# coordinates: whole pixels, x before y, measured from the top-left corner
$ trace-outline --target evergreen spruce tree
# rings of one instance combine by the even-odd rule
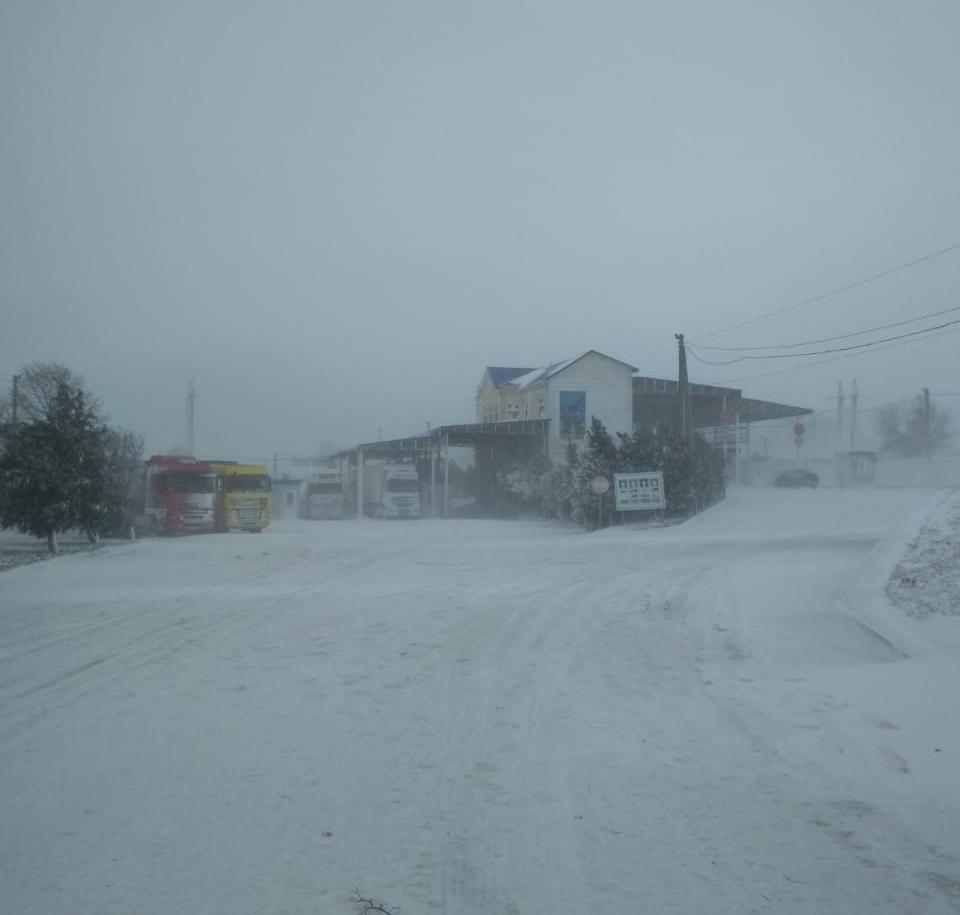
[[[581,522],[590,529],[609,524],[613,514],[615,503],[613,485],[613,474],[618,470],[619,458],[617,446],[601,421],[595,415],[592,419],[585,446],[577,461],[576,478],[576,488],[579,498]],[[603,475],[610,483],[610,487],[606,493],[600,496],[592,492],[590,486],[592,479]],[[600,506],[598,513],[598,501]]]
[[[547,492],[552,468],[549,458],[544,455],[535,455],[525,460],[513,463],[504,471],[498,475],[498,482],[507,501],[519,511],[545,511],[545,503],[548,498]]]
[[[620,435],[620,464],[623,472],[659,471],[663,472],[667,515],[688,516],[725,497],[723,456],[697,436],[692,450],[682,438],[669,429],[636,429],[632,435]]]
[[[25,533],[46,538],[50,553],[58,552],[57,534],[76,527],[94,537],[100,533],[120,496],[116,481],[111,479],[107,450],[108,431],[82,389],[72,389],[62,382],[42,417],[15,426],[7,422],[3,428],[3,450],[0,456],[0,527],[15,527]]]
[[[544,479],[543,502],[545,516],[569,520],[593,530],[597,524],[597,496],[590,490],[590,483],[597,476],[605,476],[613,485],[615,473],[658,471],[663,472],[667,514],[677,517],[689,516],[722,499],[725,495],[723,456],[697,436],[692,450],[684,440],[670,429],[656,428],[638,428],[631,434],[618,433],[616,442],[598,419],[593,417],[584,450],[578,452],[573,443],[569,443],[566,463],[547,473]],[[615,510],[615,494],[612,487],[602,498],[602,523],[609,524]]]
[[[562,520],[574,520],[576,512],[576,490],[574,476],[579,459],[576,448],[571,441],[568,445],[565,462],[546,473],[543,489],[543,510],[546,517],[552,517]]]

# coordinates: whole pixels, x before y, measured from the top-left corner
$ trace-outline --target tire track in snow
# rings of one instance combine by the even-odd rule
[[[580,870],[566,761],[569,756],[569,734],[556,708],[570,690],[568,660],[561,643],[582,612],[583,583],[561,586],[548,585],[507,612],[494,613],[478,623],[468,624],[461,643],[471,656],[469,660],[454,660],[445,674],[444,703],[434,723],[438,741],[445,741],[441,819],[446,825],[441,865],[440,910],[446,914],[501,913],[512,915],[540,910],[549,898],[553,912],[589,911]]]
[[[268,619],[275,622],[280,615],[300,609],[305,602],[321,600],[328,595],[324,587],[359,573],[376,563],[394,560],[409,551],[408,546],[371,555],[347,551],[345,560],[336,555],[333,569],[329,563],[311,576],[309,585],[285,589],[262,585],[273,573],[269,564],[241,574],[239,584],[246,583],[261,594],[223,604],[221,587],[216,584],[184,591],[169,599],[153,600],[133,611],[127,598],[114,599],[114,605],[123,608],[117,615],[73,626],[67,634],[48,636],[50,620],[38,621],[35,636],[21,637],[7,645],[2,667],[4,679],[0,687],[6,700],[0,708],[0,741],[8,742],[23,739],[39,728],[56,726],[57,713],[103,694],[119,684],[132,685],[131,675],[147,676],[170,659],[182,659],[187,650],[204,650],[213,637],[255,631]],[[103,604],[86,603],[70,612],[103,614]],[[302,565],[303,561],[284,557],[279,566]],[[209,594],[208,605],[197,596]],[[51,669],[57,672],[50,677],[44,674]],[[231,575],[231,586],[238,583]],[[31,644],[39,638],[43,644]]]

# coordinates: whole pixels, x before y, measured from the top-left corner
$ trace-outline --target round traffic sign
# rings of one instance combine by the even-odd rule
[[[593,492],[598,495],[601,495],[605,493],[609,490],[610,484],[609,480],[605,476],[599,475],[591,479],[590,487]]]
[[[804,425],[802,422],[798,422],[794,425],[793,430],[795,437],[800,438],[804,436],[806,430]]]

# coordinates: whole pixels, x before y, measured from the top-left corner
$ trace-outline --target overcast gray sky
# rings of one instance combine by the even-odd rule
[[[74,2],[0,1],[0,385],[24,363],[55,360],[81,372],[114,421],[142,432],[151,451],[183,443],[186,382],[196,376],[199,450],[209,456],[257,458],[385,437],[473,417],[475,387],[486,364],[537,366],[595,348],[659,376],[676,374],[675,331],[700,341],[710,332],[960,242],[960,5],[955,2],[505,2]],[[783,343],[857,330],[960,305],[960,250],[837,297],[702,342],[733,345]],[[840,379],[858,378],[864,406],[911,395],[925,384],[936,393],[960,392],[959,333],[811,368],[741,382],[746,394],[821,407]],[[716,383],[784,369],[783,361],[713,368],[691,361],[692,380]]]

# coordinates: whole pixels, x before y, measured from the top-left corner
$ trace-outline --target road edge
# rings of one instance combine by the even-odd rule
[[[905,615],[892,604],[886,592],[886,587],[892,573],[927,522],[946,500],[954,495],[954,489],[937,489],[931,492],[925,490],[918,500],[918,507],[877,542],[843,590],[839,599],[842,609],[856,621],[882,639],[906,659],[938,654],[936,647],[917,632]]]

